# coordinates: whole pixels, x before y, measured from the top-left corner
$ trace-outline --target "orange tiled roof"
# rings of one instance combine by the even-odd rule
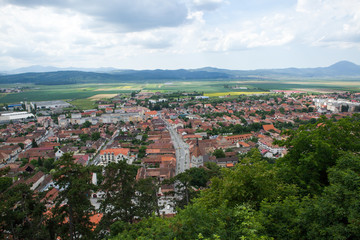
[[[145,112],[145,115],[156,115],[157,113],[157,111],[148,111],[150,112]]]
[[[266,131],[273,130],[275,130],[275,126],[274,128],[273,124],[268,124],[270,125],[263,125],[263,129]]]
[[[128,148],[117,148],[115,149],[108,149],[102,150],[100,151],[100,155],[106,154],[109,153],[114,153],[112,154],[117,155],[121,154],[124,155],[128,155],[130,151]]]
[[[176,160],[175,157],[171,156],[162,156],[161,159],[161,161],[169,161]]]

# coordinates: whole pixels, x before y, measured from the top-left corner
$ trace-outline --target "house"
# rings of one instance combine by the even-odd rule
[[[285,147],[281,147],[277,145],[273,144],[273,142],[272,138],[268,137],[263,137],[265,138],[260,138],[258,141],[259,150],[262,151],[263,155],[266,154],[266,157],[275,158],[280,157],[285,153],[286,149]],[[264,150],[266,151],[263,151]]]
[[[10,144],[16,145],[20,143],[24,144],[25,147],[30,146],[32,142],[33,141],[24,137],[14,137],[12,138],[8,138],[6,142],[3,144],[8,145],[12,145]]]
[[[182,137],[185,141],[188,140],[202,140],[202,136],[201,135],[193,134],[189,134],[187,135],[183,135]]]
[[[2,151],[0,153],[0,163],[5,163],[10,159],[10,155]]]
[[[241,135],[236,135],[226,136],[225,138],[226,140],[234,143],[237,142],[247,140],[251,138],[252,136],[252,134],[243,134]]]
[[[275,132],[280,133],[281,131],[275,128],[273,124],[268,124],[270,125],[264,125],[262,126],[263,128],[266,132],[270,131],[274,131]]]
[[[127,161],[128,164],[131,164],[134,159],[131,157],[130,156],[130,149],[128,148],[117,148],[115,149],[111,149],[101,150],[100,153],[100,161],[99,165],[107,166],[108,164],[112,162]]]
[[[45,147],[41,148],[33,148],[29,149],[26,151],[19,154],[19,158],[28,158],[29,160],[30,161],[34,159],[37,160],[40,158],[46,159],[55,157],[54,151],[52,147]]]
[[[152,118],[157,116],[157,111],[148,111],[150,112],[145,112],[145,117],[147,118],[151,117]]]
[[[32,177],[27,180],[26,181],[25,183],[32,186],[29,188],[32,190],[34,190],[43,182],[45,178],[45,174],[42,172],[40,171],[38,172]]]
[[[228,167],[226,168],[232,167],[238,163],[238,158],[237,156],[233,156],[231,157],[219,158],[215,160],[216,164],[221,167]]]
[[[59,190],[54,187],[52,188],[47,192],[45,196],[41,201],[41,202],[45,202],[47,206],[48,207],[52,207],[55,202],[55,200],[57,197],[59,193]]]
[[[75,158],[75,163],[85,166],[86,166],[89,160],[89,155],[83,154],[85,155],[73,155],[74,160]]]

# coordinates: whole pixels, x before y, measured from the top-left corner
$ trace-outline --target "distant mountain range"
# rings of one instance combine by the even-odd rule
[[[91,72],[106,73],[114,71],[118,71],[118,69],[109,67],[107,68],[76,68],[74,67],[62,68],[50,66],[46,66],[34,65],[33,66],[25,67],[12,70],[11,71],[3,72],[3,74],[7,74],[9,75],[13,74],[30,73],[40,73],[49,72],[68,71],[76,71]]]
[[[274,69],[244,70],[233,70],[213,68],[209,67],[198,69],[161,70],[121,70],[113,68],[82,69],[78,68],[63,68],[35,66],[17,69],[0,75],[0,83],[31,83],[38,84],[55,85],[83,83],[103,83],[148,81],[187,80],[208,80],[212,79],[216,80],[225,79],[229,80],[234,79],[280,79],[287,78],[291,79],[308,78],[339,79],[344,78],[349,79],[360,80],[360,66],[348,61],[340,61],[328,67],[310,68],[296,68]]]

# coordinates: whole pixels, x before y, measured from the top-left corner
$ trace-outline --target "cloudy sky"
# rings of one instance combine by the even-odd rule
[[[208,66],[233,69],[244,69],[327,66],[341,60],[348,60],[360,65],[360,0],[213,0],[28,0],[0,0],[0,70],[6,70],[33,65],[64,67],[114,67],[124,69],[163,69],[196,68]]]

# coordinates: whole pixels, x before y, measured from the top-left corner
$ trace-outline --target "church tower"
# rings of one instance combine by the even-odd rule
[[[191,166],[189,167],[198,167],[203,166],[203,157],[200,151],[200,149],[198,139],[196,140],[196,144],[193,148],[191,152]]]

